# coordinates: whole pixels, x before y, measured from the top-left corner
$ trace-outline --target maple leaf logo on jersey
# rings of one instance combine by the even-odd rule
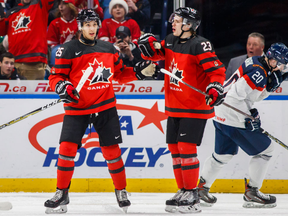
[[[90,85],[97,84],[95,83],[102,82],[108,83],[110,82],[109,79],[112,75],[110,68],[107,68],[103,67],[103,62],[99,63],[96,58],[95,58],[93,63],[89,63],[89,67],[91,66],[93,68],[93,72],[88,79],[90,81]],[[86,71],[82,70],[83,73]]]
[[[31,16],[25,16],[25,13],[20,13],[19,16],[18,15],[14,21],[12,21],[12,27],[13,27],[15,31],[20,29],[23,28],[28,28],[28,24],[31,22],[30,17]]]
[[[174,58],[172,62],[171,61],[171,66],[169,67],[169,71],[170,71],[178,77],[178,78],[183,79],[182,73],[183,75],[183,70],[179,70],[177,67],[177,62],[175,65],[174,60]],[[176,79],[172,77],[170,77],[170,83],[172,83],[178,86],[180,86],[179,83],[180,82]]]

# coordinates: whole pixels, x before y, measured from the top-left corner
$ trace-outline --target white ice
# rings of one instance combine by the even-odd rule
[[[273,215],[288,215],[288,194],[276,194],[277,200],[277,207],[269,209],[246,209],[242,207],[243,201],[243,194],[224,194],[213,194],[218,198],[218,202],[212,207],[202,207],[202,212],[197,214],[202,216],[211,215],[231,216],[246,215],[258,216]],[[67,216],[83,216],[92,215],[96,216],[107,215],[111,216],[116,215],[124,215],[125,213],[118,207],[114,193],[69,193],[70,200],[70,204],[67,206],[68,208]],[[46,215],[45,212],[44,202],[52,197],[55,193],[26,193],[0,193],[0,202],[12,202],[13,208],[8,211],[0,211],[0,215],[15,216],[23,216]],[[180,213],[171,214],[164,211],[165,201],[175,194],[169,193],[131,193],[130,200],[132,204],[129,208],[127,214],[132,216],[133,215],[180,215]]]

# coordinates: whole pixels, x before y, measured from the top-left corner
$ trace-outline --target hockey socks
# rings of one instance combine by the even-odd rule
[[[74,172],[74,159],[76,155],[78,147],[78,145],[74,143],[70,142],[62,142],[60,145],[58,161],[57,174],[57,188],[61,189],[65,189],[68,188]]]
[[[197,145],[193,143],[178,142],[178,148],[180,153],[181,163],[181,168],[183,181],[184,187],[187,190],[191,190],[197,187],[198,180],[199,176],[199,161],[197,157]]]
[[[173,166],[173,170],[177,185],[179,189],[184,188],[183,180],[182,175],[181,166],[181,162],[180,153],[178,149],[178,144],[168,144],[168,148],[171,153]]]
[[[178,144],[168,144],[169,151],[171,152],[173,164],[173,169],[175,178],[179,189],[184,188],[187,190],[190,190],[196,188],[199,176],[199,161],[197,158],[197,145],[193,143],[178,142]]]
[[[102,153],[107,163],[108,169],[112,179],[115,187],[117,190],[121,190],[125,188],[126,186],[126,177],[124,164],[121,155],[121,151],[118,144],[115,145],[102,147],[101,146]]]

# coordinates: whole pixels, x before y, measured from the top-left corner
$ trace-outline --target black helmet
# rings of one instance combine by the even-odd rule
[[[84,22],[96,21],[99,28],[100,26],[101,28],[101,21],[98,15],[94,10],[90,9],[84,9],[79,12],[77,17],[77,21],[81,23],[81,25],[82,27]]]
[[[174,16],[177,15],[183,18],[183,25],[189,24],[193,24],[192,25],[191,29],[195,32],[200,24],[201,22],[201,18],[199,12],[195,9],[188,7],[181,7],[177,9],[171,15],[168,21],[172,23],[174,19]]]

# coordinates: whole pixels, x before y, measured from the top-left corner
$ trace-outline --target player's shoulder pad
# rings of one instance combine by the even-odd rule
[[[165,42],[165,48],[172,49],[173,45],[173,44],[178,43],[178,37],[174,36],[171,32],[171,34],[167,35],[164,40]]]
[[[22,9],[23,9],[23,6],[17,5],[17,6],[12,8],[6,12],[6,16],[5,17],[7,18],[11,15],[18,12]]]
[[[242,65],[243,71],[243,75],[245,75],[246,74],[249,78],[256,86],[263,87],[266,85],[267,81],[268,71],[266,70],[264,65],[259,62],[259,56],[255,56],[253,57],[247,58]]]
[[[57,50],[55,56],[57,58],[63,58],[70,59],[74,58],[75,52],[76,50],[77,52],[77,49],[79,41],[77,40],[72,40],[66,43],[61,45]]]
[[[215,52],[214,49],[214,47],[212,43],[207,39],[201,36],[197,35],[191,40],[191,47],[192,49],[195,45],[196,54],[200,54],[208,52]]]
[[[110,42],[97,39],[96,42],[97,52],[109,53],[113,53],[113,54],[117,52],[117,51],[112,43],[110,43]]]

